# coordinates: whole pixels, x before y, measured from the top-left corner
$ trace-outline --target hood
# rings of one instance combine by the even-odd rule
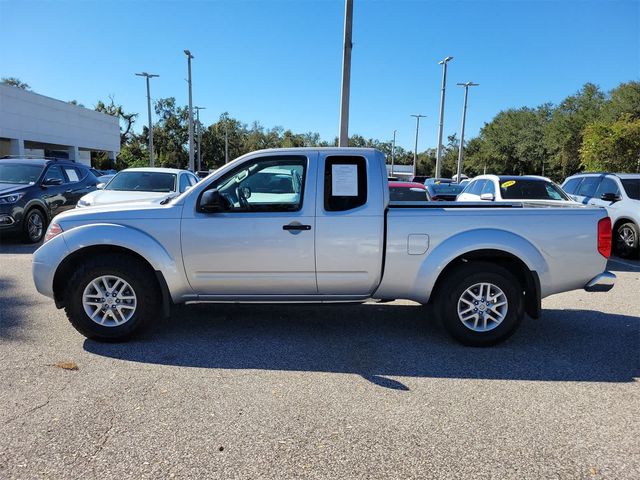
[[[121,204],[135,202],[140,202],[163,199],[172,194],[171,192],[152,192],[130,191],[104,190],[97,190],[82,197],[81,201],[88,203],[88,206],[96,206],[116,204]]]
[[[182,209],[182,204],[169,203],[162,206],[158,201],[143,202],[143,201],[138,202],[122,203],[82,208],[75,208],[64,212],[56,216],[54,221],[64,227],[71,224],[75,226],[83,224],[94,223],[126,222],[130,220],[156,220],[176,218],[180,218]]]
[[[0,183],[0,195],[8,194],[13,193],[20,191],[25,188],[26,188],[32,185],[30,184],[20,184],[4,183]]]

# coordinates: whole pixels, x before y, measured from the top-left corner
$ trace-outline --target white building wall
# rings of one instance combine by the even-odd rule
[[[120,131],[118,118],[18,88],[0,84],[0,138],[22,142],[22,152],[25,141],[48,144],[76,153],[78,149],[102,151],[117,153],[120,149]],[[89,164],[88,154],[80,150],[77,160]],[[15,146],[15,142],[10,142]]]

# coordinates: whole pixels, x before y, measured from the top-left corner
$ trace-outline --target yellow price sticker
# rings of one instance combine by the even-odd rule
[[[512,180],[502,183],[501,186],[503,188],[507,188],[516,184],[516,181]]]

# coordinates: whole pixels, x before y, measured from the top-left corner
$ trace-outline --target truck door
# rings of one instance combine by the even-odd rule
[[[355,155],[334,155],[321,153],[319,161],[318,176],[318,200],[316,204],[316,271],[319,295],[367,295],[372,293],[379,283],[382,269],[384,230],[384,219],[385,199],[389,195],[382,190],[387,187],[382,177],[383,157],[377,158],[374,153],[370,157]]]
[[[307,155],[264,154],[247,160],[211,183],[206,189],[216,188],[225,204],[224,211],[212,213],[199,212],[197,207],[183,213],[181,239],[185,271],[191,287],[199,295],[317,295],[314,252],[316,180],[316,163]]]

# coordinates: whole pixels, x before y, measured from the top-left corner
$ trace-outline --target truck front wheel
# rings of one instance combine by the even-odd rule
[[[158,307],[161,303],[159,291],[152,270],[135,258],[115,254],[96,257],[77,268],[70,278],[65,299],[65,310],[70,323],[85,337],[100,341],[122,341],[127,339],[146,323],[159,315]]]
[[[466,345],[473,346],[488,346],[496,344],[504,340],[514,333],[524,316],[524,306],[522,288],[517,278],[501,266],[485,262],[472,262],[463,264],[447,274],[437,293],[436,306],[438,314],[445,328],[455,339]]]

